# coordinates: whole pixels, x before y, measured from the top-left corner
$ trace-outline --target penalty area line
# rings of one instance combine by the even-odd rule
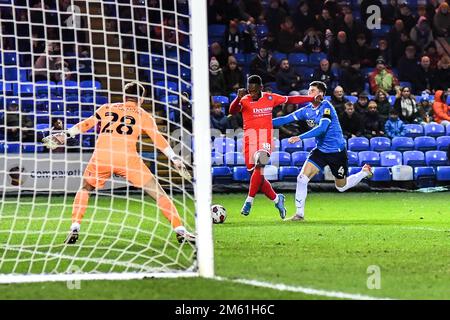
[[[331,298],[343,299],[358,300],[394,300],[390,298],[370,296],[359,294],[354,294],[336,291],[323,290],[299,286],[295,286],[283,284],[272,283],[263,281],[247,279],[233,279],[222,277],[213,277],[212,279],[225,282],[229,282],[243,284],[251,286],[271,289],[279,291],[283,291],[299,293],[303,293],[308,295],[321,296]]]

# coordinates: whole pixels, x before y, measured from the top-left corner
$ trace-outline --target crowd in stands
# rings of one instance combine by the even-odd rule
[[[258,74],[263,80],[266,91],[287,95],[305,94],[309,83],[313,80],[323,81],[328,85],[327,98],[337,110],[346,137],[364,136],[368,138],[382,136],[392,137],[404,135],[403,124],[436,122],[445,125],[450,124],[450,108],[447,101],[450,84],[450,15],[448,1],[434,0],[423,2],[417,1],[389,0],[384,6],[379,0],[364,0],[358,5],[348,1],[226,0],[208,0],[208,10],[210,31],[210,87],[212,96],[225,96],[232,100],[237,88],[245,86],[245,77],[250,74]],[[228,129],[239,129],[243,125],[239,115],[228,115],[228,103],[222,103],[211,98],[211,126],[224,132]],[[381,9],[381,23],[377,29],[370,30],[366,25],[368,16],[365,11],[369,5],[378,5]],[[309,128],[300,122],[281,128],[280,136],[285,137],[300,133]],[[274,117],[281,116],[293,111],[299,106],[286,105],[275,109],[273,113]],[[315,56],[321,57],[317,62],[295,60],[303,57]]]

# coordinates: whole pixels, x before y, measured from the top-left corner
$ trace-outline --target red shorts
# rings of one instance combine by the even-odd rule
[[[273,146],[271,142],[263,141],[259,141],[256,143],[244,143],[243,148],[245,163],[249,171],[254,169],[255,165],[255,156],[257,152],[265,152],[270,156]]]

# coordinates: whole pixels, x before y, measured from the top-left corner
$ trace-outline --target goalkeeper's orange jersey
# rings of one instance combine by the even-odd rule
[[[81,132],[86,132],[99,123],[100,131],[96,144],[94,154],[98,160],[111,163],[116,163],[131,156],[137,156],[136,144],[140,135],[144,132],[151,138],[157,148],[162,151],[169,146],[168,142],[159,132],[153,117],[134,102],[129,101],[124,103],[106,104],[101,107],[96,111],[95,115],[81,122],[76,125]]]

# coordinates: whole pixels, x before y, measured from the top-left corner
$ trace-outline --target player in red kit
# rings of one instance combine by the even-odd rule
[[[248,196],[240,213],[247,216],[250,212],[254,197],[260,189],[270,200],[274,201],[276,207],[279,211],[280,216],[283,220],[286,215],[286,210],[284,204],[284,195],[275,193],[269,181],[264,177],[263,170],[264,166],[268,164],[271,153],[273,149],[273,137],[272,114],[273,108],[281,104],[288,103],[300,104],[313,101],[315,97],[303,96],[283,96],[272,93],[262,92],[262,79],[256,75],[251,75],[247,81],[247,91],[244,89],[238,89],[238,95],[231,104],[229,110],[231,114],[242,112],[244,130],[243,147],[245,162],[248,170],[252,172],[250,183]]]

